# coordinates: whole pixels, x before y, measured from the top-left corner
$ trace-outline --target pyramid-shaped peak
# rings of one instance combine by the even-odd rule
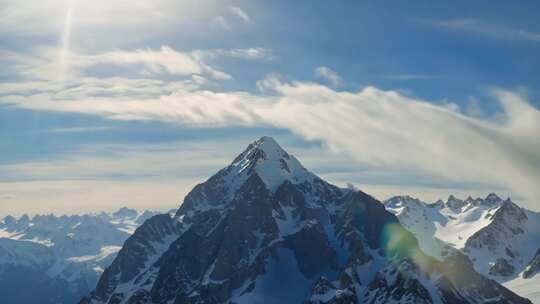
[[[255,148],[264,151],[268,158],[274,159],[288,156],[288,153],[278,144],[276,140],[271,137],[265,136],[263,136],[254,142],[253,145]]]
[[[113,216],[116,217],[121,217],[130,218],[137,217],[138,214],[137,210],[128,208],[129,207],[121,207],[120,209],[113,213]]]
[[[464,201],[460,199],[455,197],[454,195],[450,195],[447,200],[446,205],[449,208],[455,211],[460,211],[467,203]]]
[[[447,200],[448,202],[453,201],[462,201],[453,195],[451,194],[450,194]]]
[[[269,190],[273,191],[285,181],[289,181],[293,183],[300,183],[314,178],[315,176],[304,168],[298,160],[294,156],[290,155],[271,137],[263,136],[249,145],[246,150],[236,157],[228,169],[228,177],[237,180],[242,180],[253,174],[257,174],[265,183]]]
[[[493,202],[498,201],[502,201],[502,199],[494,193],[491,193],[487,195],[485,199],[487,201],[491,201]]]
[[[255,141],[255,143],[262,144],[278,146],[279,148],[279,145],[273,137],[265,136],[263,136],[259,138],[259,139]]]
[[[233,165],[240,162],[245,162],[247,161],[252,163],[256,162],[271,161],[279,161],[284,158],[289,160],[290,156],[272,137],[263,136],[250,144],[233,162]]]

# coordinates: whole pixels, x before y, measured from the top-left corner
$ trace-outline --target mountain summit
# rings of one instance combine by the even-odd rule
[[[280,185],[286,181],[297,184],[312,180],[317,177],[304,168],[298,160],[281,148],[279,144],[271,137],[262,137],[249,145],[245,151],[235,158],[231,165],[221,171],[224,179],[232,188],[232,192],[236,191],[249,177],[255,174],[262,180],[270,191],[275,192]]]
[[[104,304],[135,303],[217,304],[224,303],[249,304],[298,303],[312,304],[369,303],[530,303],[502,286],[476,273],[467,257],[458,253],[441,262],[423,253],[413,235],[403,228],[393,214],[385,210],[384,205],[364,192],[340,188],[330,184],[306,170],[297,159],[287,153],[271,138],[263,137],[248,146],[231,164],[197,186],[186,196],[176,215],[159,215],[148,220],[127,240],[112,265],[105,270],[95,290],[80,303]]]

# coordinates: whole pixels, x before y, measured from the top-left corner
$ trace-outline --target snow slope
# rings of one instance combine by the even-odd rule
[[[8,295],[0,303],[17,303],[16,294],[10,299],[9,294],[15,292],[14,288],[21,287],[13,283],[8,286],[5,282],[10,281],[13,276],[26,273],[30,277],[36,279],[35,297],[26,299],[25,303],[44,303],[38,292],[42,292],[53,303],[69,303],[80,298],[95,286],[99,277],[110,264],[121,248],[124,242],[142,222],[158,213],[149,211],[141,212],[127,208],[123,208],[113,213],[106,213],[66,216],[44,215],[37,215],[31,218],[25,215],[17,219],[11,216],[6,217],[0,221],[0,294]],[[55,282],[54,286],[40,284],[38,280]],[[21,278],[20,284],[30,284],[27,279]]]
[[[432,255],[440,259],[453,250],[458,250],[468,255],[477,271],[503,284],[519,294],[533,299],[535,303],[539,303],[540,277],[534,269],[530,271],[530,277],[526,278],[525,271],[534,266],[538,268],[538,263],[534,264],[533,260],[540,249],[540,214],[519,207],[509,199],[503,200],[494,194],[490,194],[485,198],[481,198],[461,200],[452,196],[445,202],[440,201],[430,204],[408,196],[393,197],[385,202],[386,209],[397,215],[401,223],[418,237],[421,247]]]

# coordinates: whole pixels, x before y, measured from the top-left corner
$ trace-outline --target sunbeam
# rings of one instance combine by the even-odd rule
[[[61,82],[65,81],[67,72],[69,68],[70,39],[72,26],[72,21],[73,1],[71,0],[67,0],[66,12],[63,30],[62,32],[58,59],[59,66],[57,80]]]

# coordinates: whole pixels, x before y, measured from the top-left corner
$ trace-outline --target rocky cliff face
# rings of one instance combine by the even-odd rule
[[[485,278],[475,272],[469,260],[463,255],[451,255],[443,262],[424,254],[414,236],[402,227],[395,216],[386,210],[381,203],[363,192],[339,188],[324,181],[305,169],[294,156],[288,154],[271,138],[263,137],[252,144],[229,165],[190,192],[174,217],[161,216],[150,219],[129,238],[113,263],[103,274],[95,291],[80,303],[271,303],[530,303],[495,282]]]

